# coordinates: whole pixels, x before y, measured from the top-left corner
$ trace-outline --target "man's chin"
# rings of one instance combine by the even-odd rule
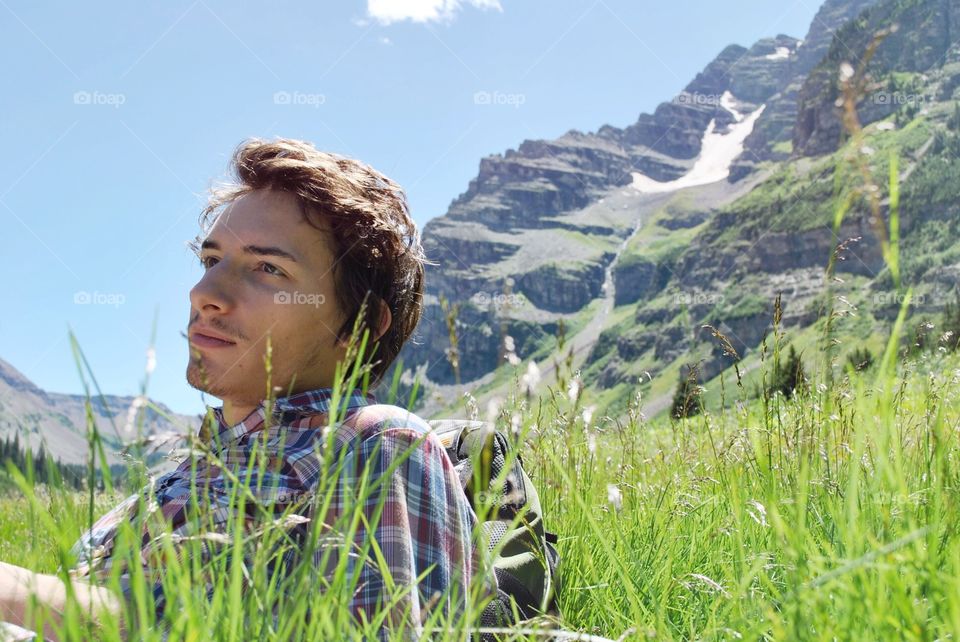
[[[263,387],[251,389],[249,385],[240,385],[239,383],[218,379],[218,374],[207,371],[202,371],[195,363],[188,365],[186,373],[186,382],[194,389],[217,398],[223,401],[229,400],[235,403],[248,403],[252,405],[258,404],[263,398],[261,391]]]
[[[223,399],[229,388],[218,384],[216,375],[207,371],[202,371],[196,364],[190,364],[187,369],[186,376],[186,380],[188,384],[195,389],[218,398]]]

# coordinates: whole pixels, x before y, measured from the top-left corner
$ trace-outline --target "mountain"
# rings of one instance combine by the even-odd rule
[[[949,302],[960,266],[954,244],[959,170],[951,155],[960,121],[954,90],[960,85],[953,34],[960,34],[960,3],[949,0],[829,0],[822,5],[803,40],[779,34],[746,47],[726,47],[677,96],[623,128],[606,125],[591,134],[571,130],[556,140],[526,140],[514,149],[481,160],[478,174],[444,214],[428,222],[422,233],[428,257],[438,264],[427,269],[424,316],[413,340],[401,351],[403,392],[418,378],[423,388],[417,410],[428,417],[462,413],[463,392],[490,400],[516,390],[527,360],[548,374],[561,331],[587,386],[598,391],[595,402],[603,411],[618,412],[639,386],[650,413],[665,409],[676,381],[697,363],[701,382],[708,382],[734,363],[704,326],[716,328],[728,338],[745,374],[756,368],[763,339],[770,334],[773,299],[782,295],[783,321],[800,347],[814,353],[827,311],[842,307],[829,331],[848,335],[842,350],[880,345],[899,303],[884,256],[890,154],[898,155],[901,193],[901,271],[906,283],[918,285],[917,313],[934,313]],[[867,84],[855,107],[865,130],[861,148],[855,148],[842,126],[840,77],[843,62],[856,67],[868,57]],[[881,221],[854,191],[863,175],[850,170],[856,157],[864,160],[880,191]],[[832,226],[840,195],[854,195],[836,238]],[[455,351],[445,308],[456,308]],[[824,267],[836,255],[836,277],[825,279]],[[876,33],[886,34],[870,57]]]
[[[46,452],[56,460],[69,464],[85,464],[88,452],[86,397],[47,392],[39,388],[11,365],[0,358],[0,439],[5,439],[18,433],[21,445],[29,444],[36,452],[42,443]],[[118,452],[122,445],[138,437],[136,423],[143,420],[143,436],[158,434],[172,430],[180,431],[199,429],[201,416],[193,417],[175,414],[162,404],[156,404],[172,422],[149,407],[140,409],[134,423],[128,428],[130,409],[136,397],[106,395],[102,398],[92,395],[90,406],[110,464],[122,462]]]

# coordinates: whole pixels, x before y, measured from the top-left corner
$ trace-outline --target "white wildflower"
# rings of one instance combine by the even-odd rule
[[[722,594],[729,598],[729,594],[723,586],[714,580],[705,575],[696,573],[691,573],[690,576],[701,581],[702,582],[712,589]]]
[[[151,374],[155,370],[156,364],[156,353],[155,348],[151,346],[148,349],[146,353],[147,360],[145,370],[146,374]]]
[[[290,514],[283,518],[274,520],[274,524],[279,527],[285,529],[289,529],[299,525],[305,524],[311,521],[310,518],[296,514]]]
[[[757,500],[752,500],[748,503],[753,507],[752,511],[749,507],[747,511],[751,518],[760,525],[764,527],[769,526],[766,517],[766,507]]]
[[[534,390],[541,380],[541,373],[535,361],[530,361],[525,374],[521,378],[521,382],[525,394],[532,394]]]
[[[622,506],[622,493],[618,486],[614,484],[607,484],[607,496],[608,502],[612,505],[615,510],[619,511]]]
[[[475,422],[479,417],[479,406],[475,397],[468,391],[463,393],[468,412],[468,419]]]
[[[488,402],[486,412],[486,420],[491,423],[495,422],[500,410],[501,402],[499,398],[493,397]]]
[[[585,427],[589,426],[591,422],[596,406],[594,405],[589,405],[583,409],[582,416],[583,422]]]
[[[147,402],[145,395],[138,395],[133,401],[129,407],[125,426],[125,432],[129,434],[133,432],[136,419],[139,410],[145,406]]]
[[[575,377],[570,381],[567,392],[569,398],[571,402],[575,403],[579,398],[582,385],[579,379]]]

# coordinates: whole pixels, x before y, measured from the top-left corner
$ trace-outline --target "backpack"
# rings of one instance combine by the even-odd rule
[[[494,509],[480,526],[489,540],[489,550],[500,550],[493,562],[498,594],[485,609],[480,618],[480,627],[503,627],[543,614],[558,615],[557,603],[559,555],[556,548],[557,536],[545,530],[537,491],[523,467],[520,453],[513,451],[505,435],[488,422],[465,420],[428,420],[457,470],[465,494],[476,512],[483,503],[483,493],[492,493]],[[512,469],[506,473],[502,472],[508,461],[512,461]],[[483,634],[481,640],[496,639]],[[475,488],[480,479],[480,489]]]

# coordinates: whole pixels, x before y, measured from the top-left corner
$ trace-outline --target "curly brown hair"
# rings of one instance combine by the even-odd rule
[[[405,193],[398,184],[364,163],[332,153],[320,151],[308,142],[283,137],[270,141],[252,138],[240,143],[232,157],[229,168],[236,182],[212,188],[208,202],[200,216],[201,234],[192,245],[195,251],[223,208],[245,193],[265,189],[284,191],[296,196],[305,220],[316,229],[332,233],[335,255],[333,274],[335,294],[339,308],[348,312],[347,319],[337,332],[336,341],[349,339],[363,307],[363,318],[358,320],[360,332],[369,327],[372,339],[380,325],[383,303],[389,308],[393,320],[386,332],[368,348],[362,362],[370,364],[371,388],[378,384],[419,322],[422,312],[425,257],[417,227],[410,215]]]

